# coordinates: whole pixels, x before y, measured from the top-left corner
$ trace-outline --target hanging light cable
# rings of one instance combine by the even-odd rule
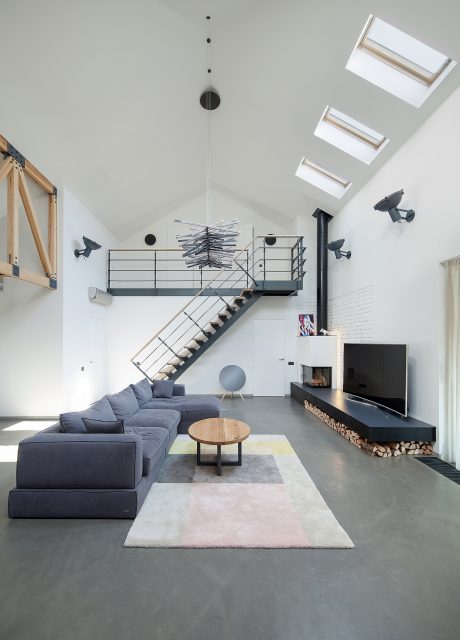
[[[208,113],[207,151],[206,170],[205,203],[205,224],[183,220],[176,220],[176,222],[191,225],[188,233],[176,236],[178,241],[184,251],[183,255],[187,267],[231,269],[236,247],[237,238],[240,233],[233,228],[240,222],[236,219],[228,222],[220,221],[212,224],[211,173],[212,129],[212,112],[220,105],[220,96],[210,87],[200,96],[200,104]],[[212,74],[211,45],[212,41],[211,34],[211,16],[205,16],[208,22],[207,53],[207,73]]]

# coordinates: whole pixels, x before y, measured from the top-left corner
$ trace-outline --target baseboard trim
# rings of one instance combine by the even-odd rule
[[[15,420],[19,421],[34,420],[53,420],[57,422],[60,418],[57,416],[0,416],[0,421],[3,420],[8,420],[10,421]]]

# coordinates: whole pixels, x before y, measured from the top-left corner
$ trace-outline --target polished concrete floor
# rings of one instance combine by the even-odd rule
[[[460,487],[411,458],[377,459],[364,455],[289,398],[258,398],[224,401],[228,414],[246,420],[256,433],[286,434],[331,509],[356,544],[355,550],[151,550],[122,548],[131,521],[60,521],[8,520],[6,510],[7,492],[14,484],[15,462],[0,462],[1,519],[0,528],[0,639],[11,640],[216,640],[457,640],[460,636]],[[29,433],[3,430],[9,423],[0,423],[0,450],[8,457],[6,448]]]

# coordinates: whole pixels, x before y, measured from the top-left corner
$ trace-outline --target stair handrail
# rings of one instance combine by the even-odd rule
[[[152,343],[155,339],[159,337],[164,330],[178,317],[207,289],[210,288],[211,283],[229,269],[221,269],[208,283],[207,285],[201,288],[199,292],[180,309],[178,311],[174,316],[170,318],[154,336],[150,339],[131,357],[130,361],[135,364],[134,361],[141,352]],[[234,261],[245,251],[249,249],[258,239],[267,237],[265,235],[258,235],[252,239],[249,243],[234,256],[233,261]],[[284,239],[302,237],[297,235],[276,235],[277,238]]]

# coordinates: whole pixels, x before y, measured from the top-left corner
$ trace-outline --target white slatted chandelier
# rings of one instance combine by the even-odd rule
[[[236,218],[227,222],[222,220],[211,224],[211,150],[212,112],[220,105],[220,99],[217,93],[210,87],[201,95],[200,100],[202,107],[208,111],[208,141],[206,175],[206,196],[205,219],[204,223],[181,220],[175,220],[190,227],[188,232],[177,236],[178,243],[184,251],[183,255],[187,268],[197,267],[201,269],[206,268],[231,269],[234,256],[236,249],[239,232],[234,229],[239,222]],[[206,72],[211,73],[211,35],[209,30],[207,40],[208,67]],[[206,17],[210,26],[210,16]]]

